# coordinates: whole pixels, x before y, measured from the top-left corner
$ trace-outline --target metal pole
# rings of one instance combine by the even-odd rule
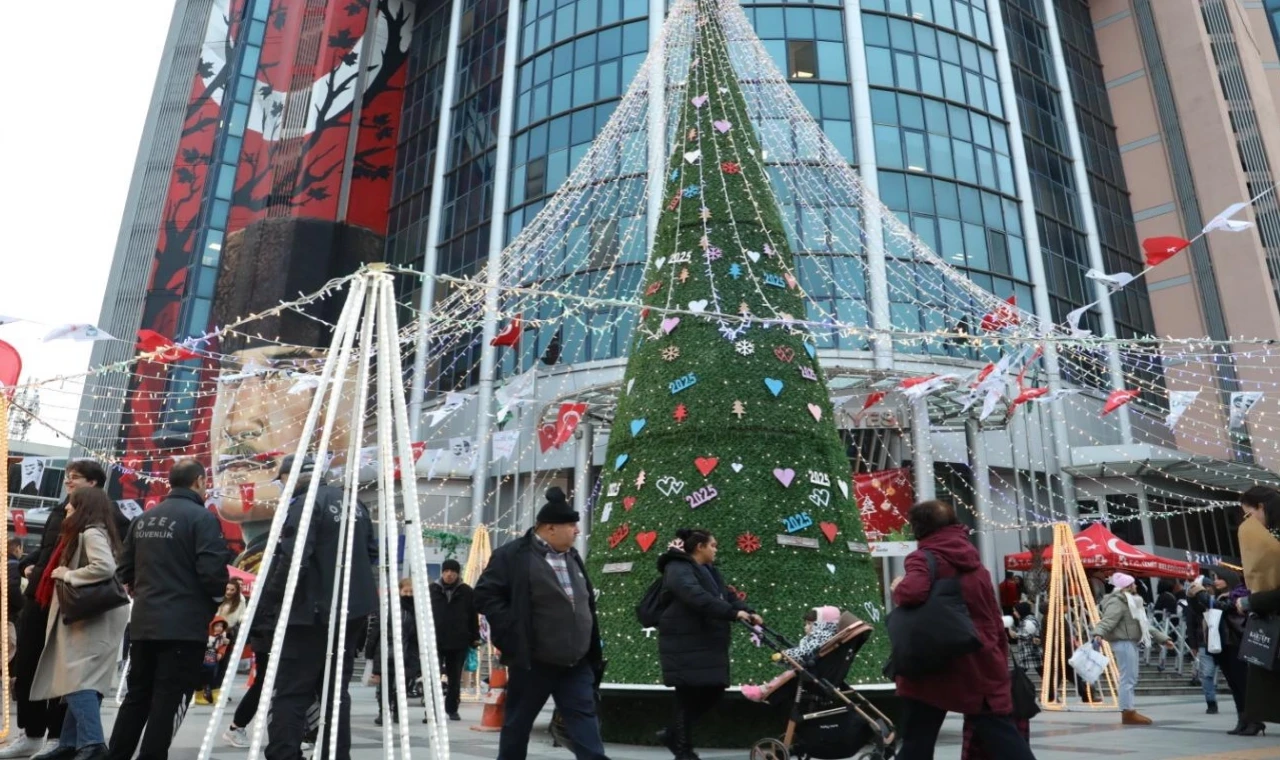
[[[1037,317],[1046,323],[1053,323],[1053,317],[1034,201],[1034,189],[1030,177],[1020,114],[1005,32],[1001,3],[995,2],[988,5],[1003,107],[1007,121],[1015,182],[1019,197],[1020,215],[1028,258],[1028,269],[1033,288],[1033,306]],[[1072,519],[1078,515],[1073,478],[1061,469],[1071,462],[1069,431],[1063,402],[1061,398],[1050,401],[1050,420],[1055,456],[1051,471],[1059,478],[1066,515]],[[1060,363],[1056,344],[1050,343],[1044,346],[1046,383],[1052,393],[1062,387]]]
[[[502,105],[499,115],[489,245],[481,350],[481,361],[475,434],[475,451],[477,459],[472,481],[472,501],[471,526],[473,530],[483,524],[483,513],[489,476],[494,378],[496,366],[496,349],[491,343],[496,334],[499,315],[499,289],[502,283],[502,268],[506,229],[506,208],[508,201],[512,125],[514,112],[517,54],[520,35],[520,3],[513,2],[508,5],[508,12],[500,100]]]
[[[1105,272],[1106,266],[1102,253],[1093,200],[1075,109],[1075,105],[1061,39],[1054,0],[1042,0],[1052,58],[1061,101],[1061,108],[1071,154],[1073,175],[1085,230],[1090,267]],[[1111,301],[1105,285],[1096,279],[1093,284],[1094,297],[1098,302],[1105,337],[1116,337],[1116,329]],[[1126,384],[1118,347],[1113,343],[1107,350],[1110,381],[1113,390],[1123,389]],[[1133,443],[1133,438],[1129,407],[1123,406],[1116,412],[1122,443]]]
[[[668,156],[665,145],[666,132],[665,105],[665,52],[662,42],[662,35],[665,6],[664,0],[649,0],[649,102],[648,127],[649,131],[648,154],[649,168],[647,206],[647,232],[648,250],[652,250],[656,237],[662,206],[662,195],[663,179]]]
[[[848,0],[844,6],[845,23],[848,30],[846,49],[850,65],[853,110],[859,174],[866,193],[866,202],[862,206],[865,250],[868,270],[868,299],[872,326],[876,332],[872,342],[875,369],[888,370],[893,368],[893,345],[888,333],[892,326],[888,293],[887,274],[882,218],[880,213],[875,143],[869,93],[869,83],[862,24],[861,0]]]
[[[977,535],[979,552],[983,563],[992,573],[992,579],[996,578],[999,569],[992,520],[991,485],[989,468],[980,423],[973,417],[965,420],[965,430],[970,468],[973,476],[974,508],[977,519]]]
[[[589,509],[590,487],[590,477],[594,439],[594,424],[583,422],[578,426],[575,453],[574,488],[574,507],[581,517],[580,525],[581,531],[576,541],[576,547],[585,560],[587,553],[589,533],[591,529],[591,517]]]
[[[419,312],[409,409],[411,431],[415,442],[423,440],[422,411],[425,400],[428,334],[428,319],[434,306],[435,282],[432,277],[437,274],[440,230],[443,205],[445,167],[450,164],[447,160],[456,85],[461,17],[461,0],[452,1],[444,76],[431,188],[430,207],[421,288],[419,295]]]
[[[926,397],[911,400],[912,425],[913,469],[917,502],[936,499],[931,430]]]

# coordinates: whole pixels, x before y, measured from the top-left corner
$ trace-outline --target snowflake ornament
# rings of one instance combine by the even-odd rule
[[[722,250],[714,246],[710,246],[706,251],[706,257],[708,261],[714,261],[722,258],[723,254]]]
[[[740,355],[745,357],[753,355],[755,350],[754,344],[750,341],[744,339],[738,341],[734,344],[736,352]]]
[[[683,189],[683,197],[690,199],[699,196],[701,192],[701,187],[698,185],[691,185]]]
[[[762,544],[760,538],[754,534],[749,532],[737,536],[737,545],[740,551],[750,554],[760,549]]]
[[[674,361],[680,357],[680,349],[676,346],[669,346],[662,349],[661,354],[664,360],[669,362]]]

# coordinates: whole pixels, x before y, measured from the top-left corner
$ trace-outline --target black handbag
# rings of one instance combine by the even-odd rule
[[[1010,674],[1013,709],[1013,717],[1018,720],[1030,720],[1041,712],[1037,700],[1035,687],[1025,669],[1015,665]]]
[[[930,589],[928,600],[915,607],[897,607],[889,614],[886,621],[891,647],[890,667],[894,675],[909,678],[926,675],[940,671],[957,658],[979,650],[982,646],[961,591],[960,576],[936,579],[936,559],[931,552],[925,551],[929,569]]]
[[[1255,614],[1248,617],[1239,647],[1239,659],[1269,671],[1275,671],[1277,662],[1277,651],[1280,644],[1280,615],[1260,616]]]
[[[57,581],[56,588],[59,604],[59,612],[65,625],[93,618],[129,603],[130,599],[123,586],[117,578],[113,577],[100,582],[78,586],[74,586],[62,581]]]

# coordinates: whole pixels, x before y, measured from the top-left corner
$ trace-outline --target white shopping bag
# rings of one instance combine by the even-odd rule
[[[1205,624],[1207,628],[1207,651],[1212,654],[1218,654],[1222,652],[1222,644],[1219,626],[1223,612],[1221,609],[1210,609],[1205,612],[1204,617]]]
[[[1078,678],[1091,685],[1097,683],[1105,670],[1108,663],[1108,658],[1091,644],[1085,644],[1077,648],[1069,660],[1069,662]]]

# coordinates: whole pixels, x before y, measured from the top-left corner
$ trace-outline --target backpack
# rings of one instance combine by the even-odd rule
[[[656,628],[664,611],[670,603],[670,595],[663,586],[663,577],[661,573],[649,586],[645,591],[635,609],[637,618],[643,628]]]

